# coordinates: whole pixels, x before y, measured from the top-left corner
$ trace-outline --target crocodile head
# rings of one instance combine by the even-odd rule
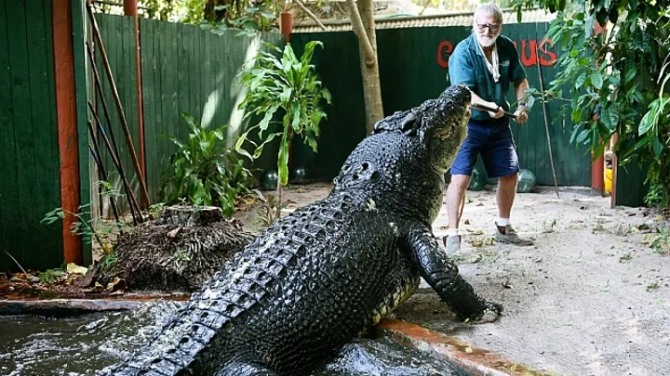
[[[421,123],[419,131],[420,139],[426,147],[431,158],[431,165],[441,173],[445,173],[450,166],[456,153],[467,133],[467,123],[470,113],[471,92],[463,85],[449,87],[437,98],[431,101],[424,102],[421,106]]]
[[[467,132],[467,124],[470,114],[471,91],[464,85],[450,86],[437,98],[427,100],[417,107],[407,111],[396,113],[380,121],[375,125],[373,133],[380,133],[390,131],[401,131],[408,136],[416,137],[426,150],[429,156],[431,166],[438,172],[442,174],[450,167],[451,163]]]

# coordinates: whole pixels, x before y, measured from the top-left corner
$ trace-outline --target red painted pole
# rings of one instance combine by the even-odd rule
[[[72,37],[72,31],[71,0],[54,0],[52,10],[52,19],[54,55],[54,73],[56,97],[56,111],[58,134],[60,169],[61,208],[72,213],[78,213],[80,202],[79,179],[79,159],[77,129],[77,114],[75,92],[74,53]],[[80,237],[72,233],[71,229],[75,221],[74,216],[68,215],[63,219],[62,227],[63,247],[64,262],[81,264],[83,260],[83,249]]]
[[[604,158],[605,157],[601,156],[596,159],[592,161],[591,174],[591,188],[598,191],[602,194],[604,194]],[[603,33],[605,30],[600,24],[596,22],[594,26],[594,33],[597,35]],[[594,122],[598,121],[599,114],[595,114],[593,117]]]
[[[286,11],[281,13],[280,18],[280,31],[284,37],[286,42],[290,42],[290,37],[292,32],[293,26],[293,17],[291,12]]]
[[[137,14],[137,1],[135,0],[124,0],[123,6],[124,10],[124,15],[129,16],[136,16]]]
[[[592,161],[591,172],[591,188],[598,191],[602,193],[604,190],[604,158],[605,157],[601,156],[596,159]]]

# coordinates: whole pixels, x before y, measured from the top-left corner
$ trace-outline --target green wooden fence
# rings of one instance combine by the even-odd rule
[[[0,3],[0,271],[18,267],[5,252],[10,253],[24,268],[31,268],[41,265],[58,265],[62,259],[61,223],[46,226],[40,223],[45,213],[60,206],[58,130],[56,126],[53,54],[51,19],[52,2],[47,0],[31,1],[4,1]]]
[[[181,114],[189,113],[202,124],[209,127],[215,127],[231,123],[231,116],[239,91],[235,86],[236,77],[253,45],[253,39],[233,32],[218,35],[197,26],[171,23],[140,19],[143,116],[147,182],[151,201],[156,202],[163,172],[168,166],[169,157],[177,148],[168,140],[171,136],[185,141],[188,135],[188,128]],[[105,44],[137,152],[140,150],[139,137],[134,41],[133,36],[134,24],[132,18],[120,16],[97,15]],[[124,157],[124,170],[135,177],[132,184],[137,192],[137,179],[133,172],[132,160],[124,141],[118,137],[117,143]],[[266,34],[262,39],[274,43],[282,43],[281,34]],[[112,121],[114,134],[121,136],[120,122],[115,113]],[[112,182],[115,186],[120,187],[117,175]],[[110,93],[109,86],[105,84],[105,92]],[[106,95],[111,106],[111,96]],[[105,163],[111,168],[111,161]]]

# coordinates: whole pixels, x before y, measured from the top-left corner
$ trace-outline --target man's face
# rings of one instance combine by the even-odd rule
[[[482,47],[491,47],[495,42],[497,38],[500,34],[502,29],[502,25],[496,21],[494,15],[477,15],[473,26],[474,30],[477,40]]]

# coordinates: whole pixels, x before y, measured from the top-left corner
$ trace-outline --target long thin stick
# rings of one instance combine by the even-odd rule
[[[10,253],[5,250],[4,253],[13,260],[16,264],[22,271],[24,274],[26,278],[28,278],[28,274],[24,268],[22,266]]]
[[[554,184],[557,197],[560,199],[559,190],[555,168],[551,143],[551,139],[548,121],[547,113],[547,109],[544,91],[544,87],[542,74],[540,61],[539,56],[538,48],[537,47],[535,52],[536,56],[536,60],[540,90],[542,97],[543,115],[546,134],[549,154],[550,162],[551,167],[553,176]]]
[[[327,29],[325,26],[314,13],[305,6],[301,0],[295,0],[296,4],[317,24],[322,30],[326,31]]]
[[[124,187],[129,200],[129,205],[133,219],[133,224],[136,225],[142,222],[137,203],[131,187],[126,177],[118,155],[115,153],[105,132],[101,122],[95,111],[91,102],[89,100],[88,104],[92,115],[110,154],[113,162],[119,172]],[[92,125],[88,122],[92,133]]]
[[[109,140],[106,140],[106,144],[115,166],[122,179],[131,211],[134,209],[137,213],[141,212],[140,208],[130,186],[128,185],[123,164],[117,164],[115,160],[121,161],[119,150],[116,143],[112,126],[112,122],[109,114],[109,110],[105,96],[102,90],[102,84],[100,80],[100,75],[93,53],[93,49],[89,43],[86,43],[89,59],[93,73],[93,81],[95,89],[99,96],[103,111],[108,127],[107,132],[103,129],[102,124],[91,104],[90,108],[92,113],[96,120],[98,126],[106,139],[106,133],[109,133]],[[140,219],[133,215],[133,220],[138,220],[142,221],[140,215]],[[95,132],[91,131],[91,135],[95,140]],[[100,157],[101,155],[98,151]]]
[[[105,181],[109,180],[104,164],[101,159],[99,155],[99,147],[94,143],[95,147],[89,146],[90,151],[93,158],[100,171],[100,173]],[[114,216],[116,223],[120,222],[119,210],[117,208],[116,200],[114,196],[110,195],[109,197],[110,203]],[[89,125],[89,130],[93,127]]]
[[[492,112],[494,112],[494,113],[498,111],[497,109],[488,107],[484,105],[477,103],[473,103],[472,102],[471,107],[476,109],[481,110]],[[516,115],[510,112],[506,111],[504,111],[505,116],[516,119],[517,117]]]
[[[105,50],[104,45],[91,4],[87,3],[87,11],[91,24],[94,37],[100,48],[100,52],[114,99],[115,104],[119,113],[119,116],[127,145],[132,158],[134,168],[137,175],[143,202],[149,205],[150,203],[148,192],[145,181],[144,176],[140,167],[138,159],[130,132],[128,127],[128,123],[120,99],[119,95],[109,61]]]

